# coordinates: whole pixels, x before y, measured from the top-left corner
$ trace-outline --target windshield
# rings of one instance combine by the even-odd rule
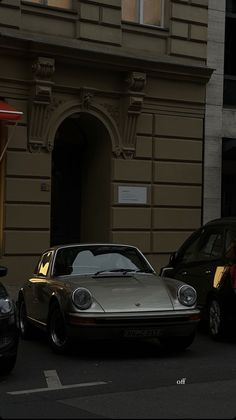
[[[154,272],[141,253],[136,249],[131,247],[121,246],[93,245],[88,247],[84,246],[74,246],[61,248],[57,251],[54,266],[54,276],[65,275],[95,274],[98,275],[105,272],[123,272],[123,274],[133,271],[144,272]]]

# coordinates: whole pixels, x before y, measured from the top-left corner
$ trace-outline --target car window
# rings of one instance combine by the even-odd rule
[[[54,268],[54,275],[68,275],[89,274],[93,274],[102,271],[129,270],[151,272],[151,268],[141,254],[135,249],[130,247],[98,245],[92,245],[88,247],[84,246],[74,246],[62,248],[57,251]]]
[[[37,270],[37,274],[44,277],[48,275],[50,261],[51,259],[52,252],[48,252],[44,254],[43,253],[41,260],[39,262]]]
[[[225,253],[226,259],[233,260],[235,260],[236,258],[236,228],[235,230],[231,228],[227,228],[226,230],[225,249]]]
[[[221,257],[223,253],[223,230],[211,230],[203,229],[199,236],[195,237],[194,241],[186,248],[182,255],[182,262],[186,263],[191,262],[205,261],[212,260],[216,259]]]
[[[208,236],[204,237],[204,241],[200,245],[198,252],[198,259],[200,260],[204,260],[213,259],[221,257],[223,250],[223,234],[217,233],[218,232],[213,232],[208,235]]]

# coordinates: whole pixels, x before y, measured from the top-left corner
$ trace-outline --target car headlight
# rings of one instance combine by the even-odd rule
[[[187,285],[182,285],[178,290],[178,298],[180,303],[186,306],[193,306],[196,302],[197,298],[197,294],[195,289],[191,286]]]
[[[0,315],[4,315],[10,313],[12,311],[13,307],[12,301],[10,299],[6,298],[0,298]]]
[[[79,288],[75,290],[72,295],[72,300],[73,302],[79,309],[84,310],[89,308],[92,304],[92,296],[90,292],[87,289],[83,288]]]

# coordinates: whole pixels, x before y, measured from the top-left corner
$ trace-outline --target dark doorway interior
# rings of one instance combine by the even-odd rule
[[[67,118],[60,126],[57,132],[54,144],[54,148],[52,154],[52,176],[51,223],[51,245],[80,242],[80,222],[81,200],[81,178],[83,163],[83,158],[86,136],[76,119],[72,118]]]
[[[236,216],[236,193],[235,195],[236,187],[236,139],[224,138],[222,141],[222,216]]]
[[[52,156],[51,218],[51,245],[70,243],[99,242],[109,242],[110,228],[111,161],[111,141],[107,130],[101,121],[88,113],[79,113],[65,119],[58,129],[56,134]]]

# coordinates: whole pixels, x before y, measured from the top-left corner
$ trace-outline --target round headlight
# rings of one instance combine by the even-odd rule
[[[196,302],[197,298],[197,294],[195,289],[192,287],[188,285],[182,285],[178,290],[178,298],[180,303],[186,306],[193,306]]]
[[[7,298],[3,299],[5,298],[0,298],[0,314],[2,314],[2,315],[10,313],[13,308],[13,306],[11,300]]]
[[[89,308],[92,304],[92,298],[91,294],[87,289],[83,288],[77,288],[73,293],[72,298],[73,302],[79,309],[84,310]]]

